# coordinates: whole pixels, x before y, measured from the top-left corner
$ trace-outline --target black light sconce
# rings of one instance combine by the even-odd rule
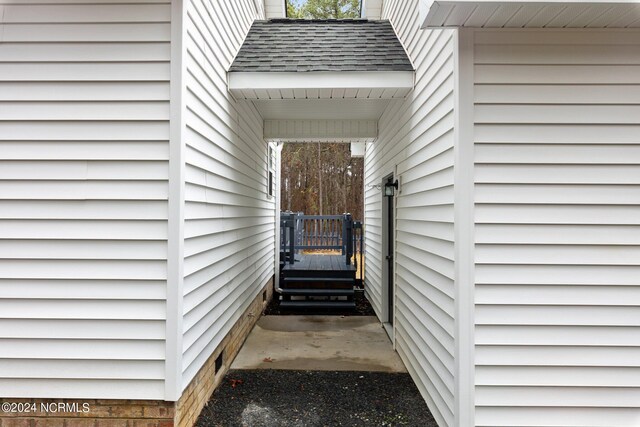
[[[384,188],[384,193],[385,197],[393,197],[395,192],[398,188],[398,180],[396,179],[393,183],[389,182],[385,183]]]

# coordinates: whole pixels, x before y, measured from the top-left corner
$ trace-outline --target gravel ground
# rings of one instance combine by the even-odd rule
[[[313,315],[317,314],[332,315],[357,316],[374,316],[375,314],[369,302],[362,291],[356,291],[354,299],[356,304],[355,310],[325,309],[285,309],[281,310],[279,304],[278,295],[276,292],[270,303],[265,310],[265,315]]]
[[[369,372],[338,372],[267,370],[232,370],[226,376],[202,412],[197,423],[198,427],[270,427],[397,426],[438,427],[413,382],[408,374]]]

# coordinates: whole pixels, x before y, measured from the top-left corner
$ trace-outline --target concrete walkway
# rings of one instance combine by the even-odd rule
[[[438,427],[420,393],[395,352],[386,333],[376,317],[358,316],[287,316],[263,316],[252,331],[225,377],[198,418],[197,427],[325,427],[329,426],[360,427],[381,426]]]
[[[230,368],[235,370],[250,369],[269,369],[323,371],[360,371],[383,372],[406,372],[406,368],[393,348],[387,335],[375,316],[264,316],[258,322]]]

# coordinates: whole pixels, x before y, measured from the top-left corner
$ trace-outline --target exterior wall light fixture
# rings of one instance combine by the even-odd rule
[[[399,189],[398,188],[398,181],[397,179],[392,183],[385,183],[384,188],[384,193],[385,197],[393,197],[395,193],[395,190]]]

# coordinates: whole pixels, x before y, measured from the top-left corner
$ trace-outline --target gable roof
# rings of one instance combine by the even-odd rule
[[[330,71],[413,71],[413,67],[394,31],[389,21],[373,21],[365,19],[319,20],[285,19],[273,19],[266,21],[255,21],[248,34],[229,71],[234,72],[307,72]]]

